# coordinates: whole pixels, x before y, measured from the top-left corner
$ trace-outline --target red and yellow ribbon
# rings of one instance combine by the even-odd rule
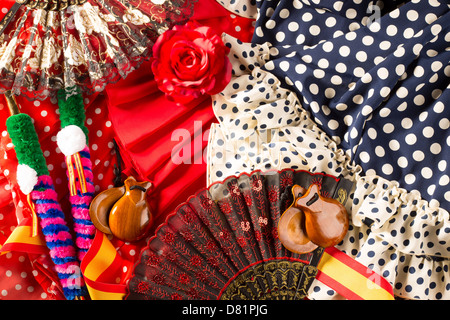
[[[29,194],[27,195],[27,199],[32,215],[32,231],[31,235],[32,237],[36,237],[38,234],[38,218],[36,213],[34,204],[31,199],[31,194]]]
[[[326,249],[319,263],[317,279],[331,288],[349,300],[394,300],[392,285],[383,277],[336,248],[331,247]],[[123,259],[104,233],[97,231],[92,245],[81,263],[81,268],[91,299],[96,300],[122,300],[126,294],[126,285],[121,280],[117,284],[118,279],[125,279],[130,275],[123,272],[124,266],[130,273],[133,267],[132,263]],[[48,251],[44,241],[41,236],[32,236],[32,226],[28,225],[30,219],[26,219],[23,224],[16,227],[0,250],[0,255],[10,251],[17,251],[42,254]]]
[[[45,241],[41,235],[37,236],[33,236],[33,227],[29,225],[29,219],[24,219],[22,223],[13,230],[13,231],[0,249],[0,255],[13,251],[40,254],[44,254],[48,252]]]
[[[346,298],[350,300],[394,300],[393,287],[385,278],[352,258],[343,252],[333,247],[328,247],[325,251],[319,263],[318,268],[319,272],[317,276],[318,280],[327,285]]]
[[[81,268],[90,296],[92,300],[122,300],[126,293],[126,285],[121,283],[117,283],[117,279],[121,279],[124,273],[123,270],[124,267],[131,272],[133,267],[130,262],[123,259],[108,239],[106,235],[99,231],[97,231],[91,247],[84,258],[81,264]]]
[[[80,189],[82,194],[87,193],[87,189],[85,176],[79,153],[75,153],[66,157],[67,173],[69,181],[70,196],[73,196],[77,194],[76,179],[76,173],[78,176],[80,185]]]

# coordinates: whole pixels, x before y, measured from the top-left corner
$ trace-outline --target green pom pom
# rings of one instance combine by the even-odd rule
[[[7,130],[14,146],[19,164],[25,164],[32,168],[37,172],[38,176],[49,174],[45,159],[43,155],[35,129],[31,119],[27,114],[17,114],[9,117],[6,122]]]
[[[69,125],[75,125],[81,128],[85,134],[86,138],[86,144],[88,144],[88,130],[84,124],[85,122],[85,111],[82,94],[77,87],[66,89],[62,89],[58,91],[58,102],[60,115],[61,129]]]

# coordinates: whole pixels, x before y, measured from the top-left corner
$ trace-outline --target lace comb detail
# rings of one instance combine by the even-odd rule
[[[191,17],[196,0],[167,0],[163,1],[137,0],[18,0],[0,23],[0,94],[10,91],[15,95],[22,95],[31,100],[43,100],[50,96],[55,98],[57,90],[77,86],[82,88],[84,94],[92,94],[103,91],[107,84],[116,82],[126,77],[152,56],[153,46],[160,34],[178,24],[183,24]]]
[[[16,2],[22,4],[26,4],[29,8],[36,9],[41,9],[49,11],[56,11],[63,10],[67,9],[68,6],[75,5],[79,5],[84,3],[88,0],[16,0]]]

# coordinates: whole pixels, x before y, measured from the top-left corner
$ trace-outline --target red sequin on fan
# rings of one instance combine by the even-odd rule
[[[245,200],[247,206],[250,207],[252,204],[252,199],[250,195],[248,194],[244,196]]]
[[[174,262],[177,260],[177,254],[176,254],[173,252],[168,252],[165,256],[165,257],[168,261],[173,263]]]
[[[246,247],[247,243],[244,237],[237,237],[237,241],[239,245],[239,246],[244,247]]]
[[[172,293],[171,298],[171,300],[182,300],[182,296],[180,294],[176,293]]]
[[[268,198],[270,202],[274,203],[275,202],[278,200],[278,192],[275,190],[269,190],[268,194]]]
[[[220,234],[219,234],[222,239],[226,241],[230,239],[230,233],[226,230],[222,230],[224,231],[220,232]]]
[[[232,210],[232,209],[229,203],[225,202],[222,202],[220,205],[222,212],[226,214],[230,214]]]
[[[261,180],[259,179],[253,179],[252,184],[252,189],[256,192],[260,192],[262,189],[263,185]]]
[[[187,292],[189,296],[190,296],[194,299],[197,299],[199,297],[198,292],[195,288],[192,288]]]
[[[255,239],[258,241],[260,241],[262,237],[261,232],[258,230],[256,230],[255,233]]]
[[[186,232],[182,232],[184,233],[182,234],[184,239],[188,242],[192,242],[194,240],[194,236],[191,232],[187,231]]]
[[[155,266],[159,265],[160,261],[160,257],[155,254],[151,253],[145,261],[146,265],[151,266]]]
[[[185,214],[180,216],[182,217],[182,218],[184,222],[188,223],[188,224],[194,221],[195,217],[195,214],[191,211],[189,210],[183,213]]]
[[[218,267],[219,266],[219,262],[217,258],[213,257],[209,257],[208,259],[207,257],[208,264],[214,267]]]
[[[235,198],[239,197],[241,193],[240,194],[240,190],[239,187],[235,184],[230,184],[232,183],[228,184],[229,190],[230,188],[230,193],[233,198]]]
[[[174,242],[175,238],[174,234],[170,232],[169,232],[165,234],[163,240],[165,243],[170,244]]]
[[[217,247],[214,240],[210,239],[210,241],[209,239],[206,245],[206,247],[209,251],[213,251],[217,249]]]
[[[273,229],[272,227],[272,235],[274,239],[278,239],[278,230],[275,226]]]
[[[200,266],[201,264],[201,258],[199,256],[195,255],[191,257],[190,261],[193,266]]]
[[[144,294],[148,292],[146,291],[148,291],[150,287],[148,283],[143,281],[140,281],[137,286],[137,290],[136,291],[141,294]]]
[[[205,273],[200,271],[196,273],[196,277],[199,281],[204,282],[207,280],[207,276],[204,274]]]
[[[200,201],[202,207],[207,211],[208,211],[212,208],[213,202],[210,198],[206,197],[202,197]]]
[[[164,284],[165,280],[165,276],[161,274],[157,274],[155,275],[154,275],[152,279],[155,283],[160,285]]]
[[[185,284],[189,283],[190,280],[189,279],[188,275],[185,273],[181,273],[183,274],[180,274],[178,279],[181,284]]]
[[[282,189],[284,189],[288,186],[294,185],[293,184],[293,180],[292,176],[287,176],[283,175],[280,179],[280,184]]]

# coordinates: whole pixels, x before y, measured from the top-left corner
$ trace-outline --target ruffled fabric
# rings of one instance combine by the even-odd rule
[[[258,13],[256,5],[256,1],[253,0],[247,1],[219,0],[215,0],[222,5],[226,6],[226,7],[229,11],[233,12],[242,17],[253,19],[257,18]]]
[[[280,82],[275,76],[261,68],[268,60],[270,52],[268,45],[258,45],[245,43],[226,35],[223,41],[230,46],[234,46],[235,50],[229,56],[234,68],[232,82],[219,94],[214,96],[213,103],[215,115],[220,120],[220,125],[213,124],[210,134],[208,153],[209,158],[208,185],[227,176],[239,174],[243,172],[251,172],[253,168],[264,169],[275,169],[279,170],[287,167],[315,172],[322,172],[337,176],[341,174],[346,177],[351,176],[361,171],[360,167],[352,163],[338,147],[336,142],[325,134],[310,117],[309,113],[302,108],[295,93],[280,86]],[[223,165],[220,169],[213,168],[216,162]],[[325,156],[323,150],[331,150]],[[332,161],[323,161],[325,157]]]
[[[279,78],[281,86],[296,93],[304,108],[311,113],[311,118],[367,173],[380,175],[389,180],[397,180],[404,189],[420,191],[423,198],[433,204],[450,211],[450,191],[446,187],[450,180],[450,151],[448,102],[450,98],[450,57],[448,32],[450,27],[450,9],[447,1],[437,0],[393,1],[389,0],[333,1],[245,0],[240,2],[242,6],[253,3],[259,12],[252,43],[271,43],[271,60],[263,68]]]
[[[212,124],[208,147],[208,184],[223,180],[227,176],[259,170],[292,168],[341,176],[355,182],[355,190],[349,197],[353,200],[346,204],[350,217],[350,229],[346,237],[337,248],[382,275],[393,285],[395,295],[411,299],[450,299],[450,281],[449,270],[450,246],[448,242],[450,231],[449,213],[442,208],[430,206],[417,192],[410,192],[398,187],[398,183],[375,175],[365,176],[362,171],[338,146],[335,140],[327,136],[311,118],[309,112],[304,110],[295,93],[280,86],[280,80],[262,68],[268,61],[271,48],[266,44],[259,45],[244,43],[225,34],[224,41],[231,49],[230,58],[233,65],[233,78],[223,92],[213,97],[213,107],[220,124]],[[340,295],[316,280],[309,293],[310,299],[341,299]]]

